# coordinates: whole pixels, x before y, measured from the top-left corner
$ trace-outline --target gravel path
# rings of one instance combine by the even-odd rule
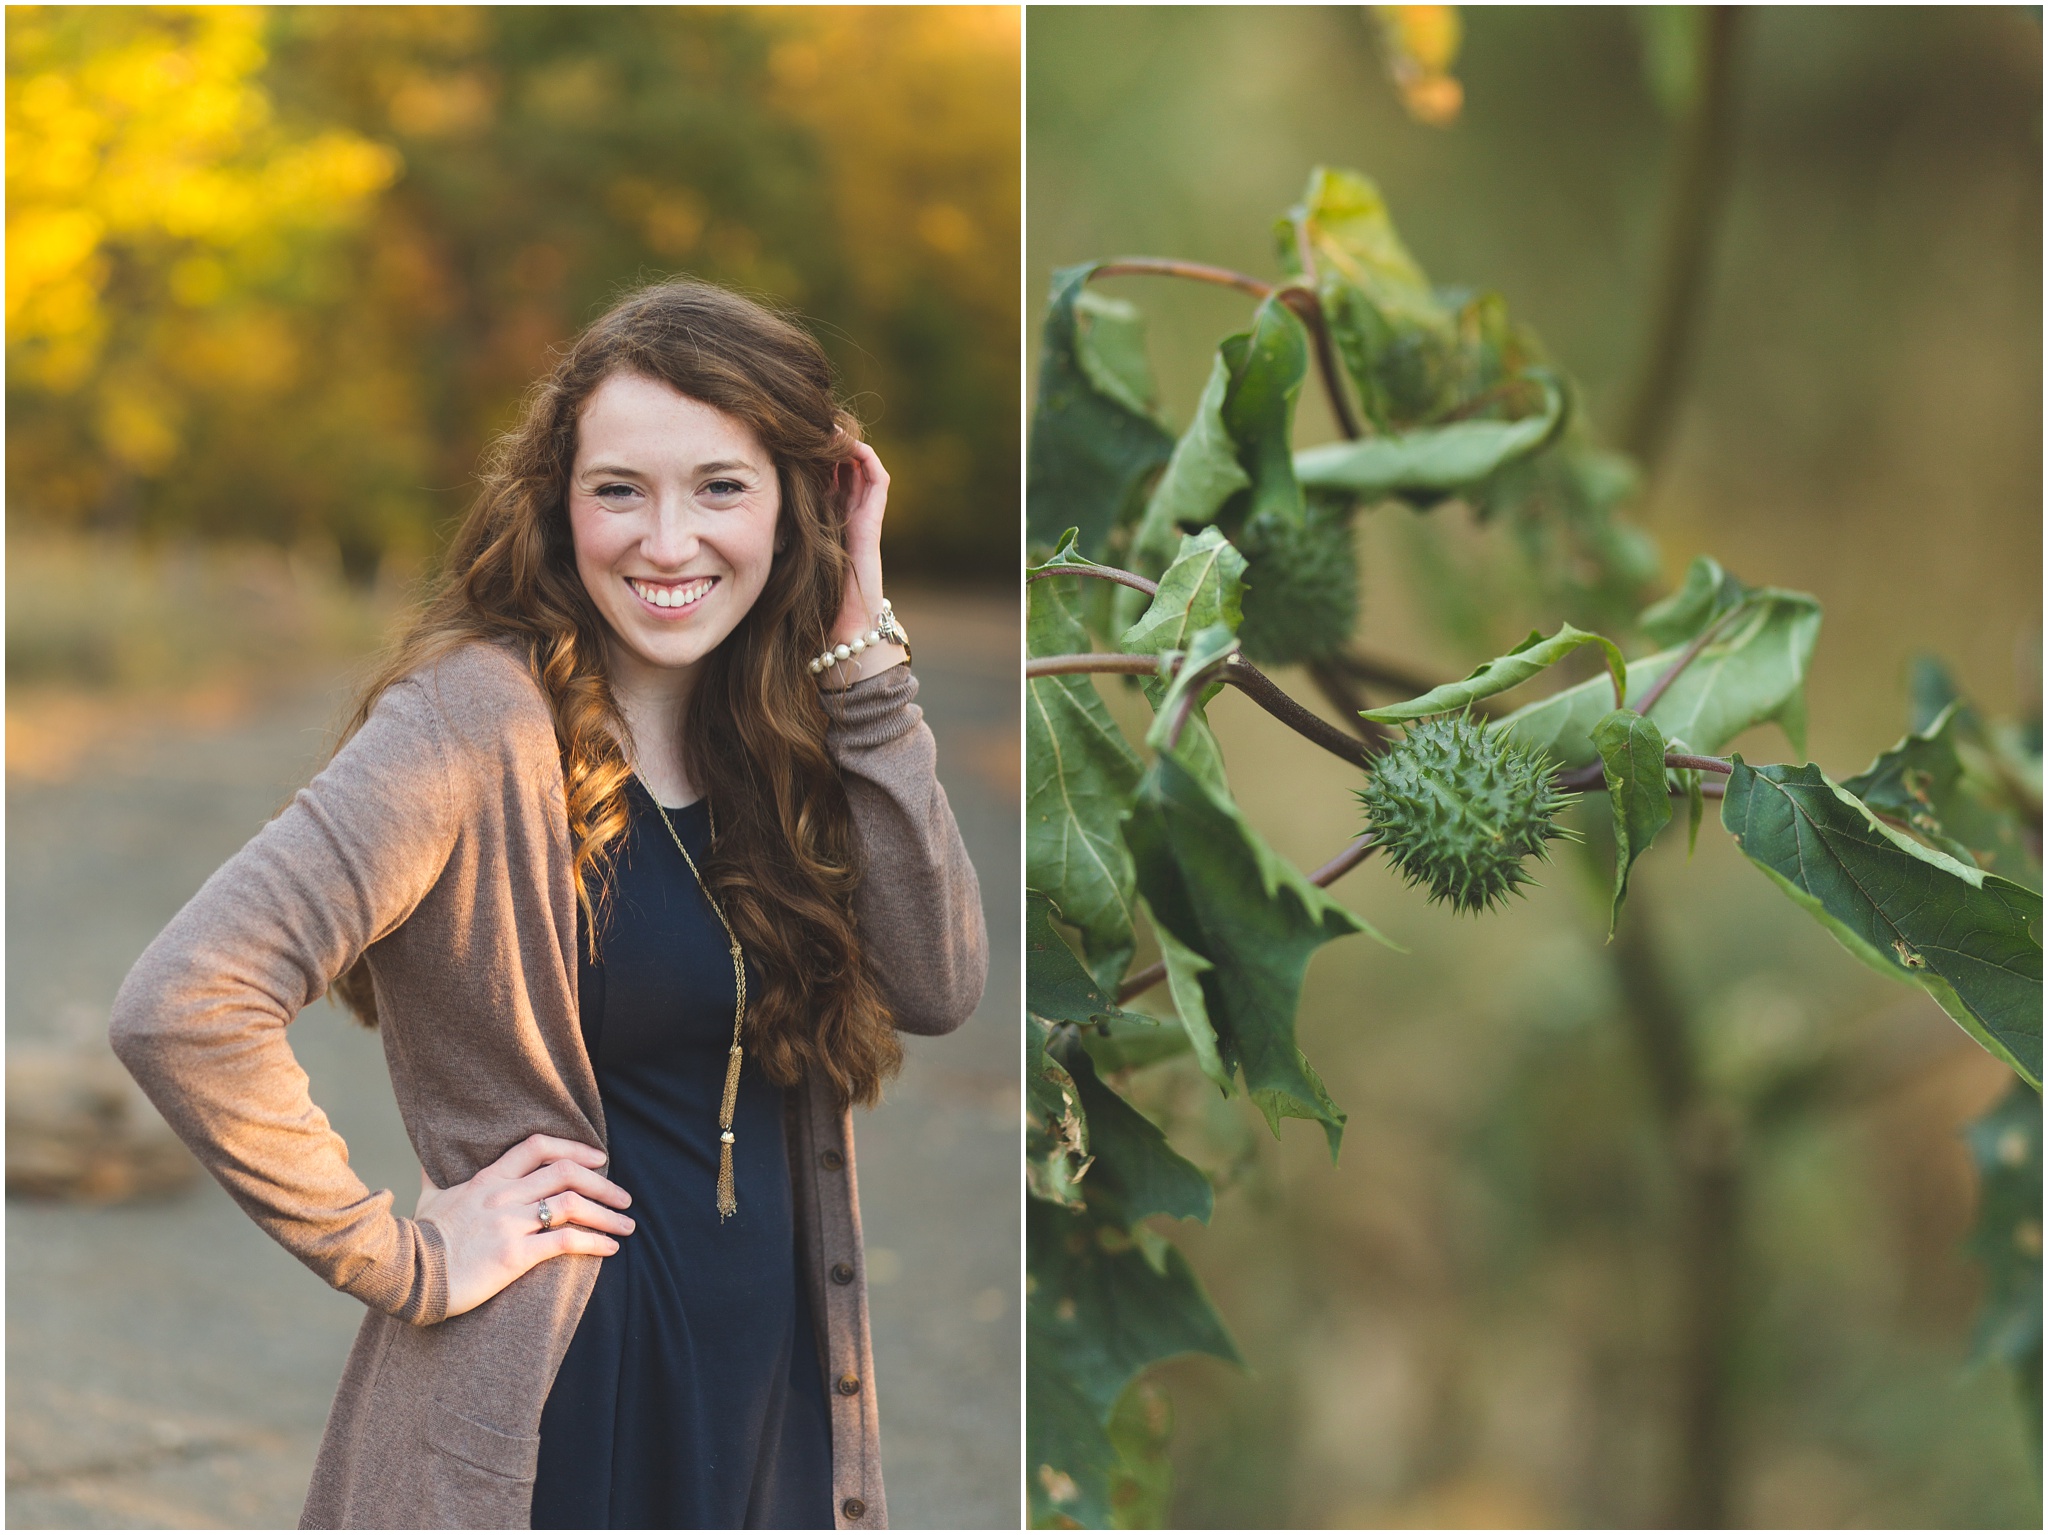
[[[321,1285],[205,1180],[170,1199],[103,1208],[9,1200],[7,1208],[7,1523],[13,1527],[274,1527],[294,1525],[330,1396],[362,1308]],[[899,604],[917,639],[923,704],[940,743],[940,769],[981,877],[996,957],[988,994],[974,1019],[953,1037],[911,1042],[909,1067],[857,1133],[892,1521],[907,1528],[1016,1528],[1021,1348],[1015,1015],[1018,997],[1018,631],[1015,604],[906,595]],[[317,767],[343,684],[331,677],[287,689],[221,725],[121,732],[86,754],[62,782],[7,781],[7,1003],[10,1048],[94,1041],[125,970],[170,915]],[[376,1039],[321,1003],[292,1026],[293,1046],[367,1183],[399,1190],[408,1209],[418,1172],[394,1109]]]

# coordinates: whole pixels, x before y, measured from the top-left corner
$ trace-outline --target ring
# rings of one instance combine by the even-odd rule
[[[541,1200],[537,1206],[537,1215],[540,1232],[547,1232],[552,1228],[553,1221],[547,1200]]]

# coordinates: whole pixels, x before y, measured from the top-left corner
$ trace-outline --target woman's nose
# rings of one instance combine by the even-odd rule
[[[653,523],[642,543],[642,555],[652,563],[665,569],[680,569],[696,554],[699,542],[693,519],[685,508],[673,505],[663,505],[656,510]]]

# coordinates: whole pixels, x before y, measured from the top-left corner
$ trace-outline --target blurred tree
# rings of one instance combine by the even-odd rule
[[[562,340],[632,284],[686,271],[793,306],[817,327],[896,475],[891,569],[992,574],[1013,550],[1016,524],[1016,19],[963,8],[896,12],[605,7],[190,10],[25,9],[9,13],[10,486],[18,513],[39,523],[336,541],[350,573],[367,578],[388,550],[419,554],[464,503],[478,453]]]

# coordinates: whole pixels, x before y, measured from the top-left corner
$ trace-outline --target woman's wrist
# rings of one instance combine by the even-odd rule
[[[906,647],[891,641],[867,646],[860,652],[843,661],[836,661],[818,671],[817,678],[821,691],[841,691],[866,678],[874,676],[891,667],[910,662],[910,653]]]

